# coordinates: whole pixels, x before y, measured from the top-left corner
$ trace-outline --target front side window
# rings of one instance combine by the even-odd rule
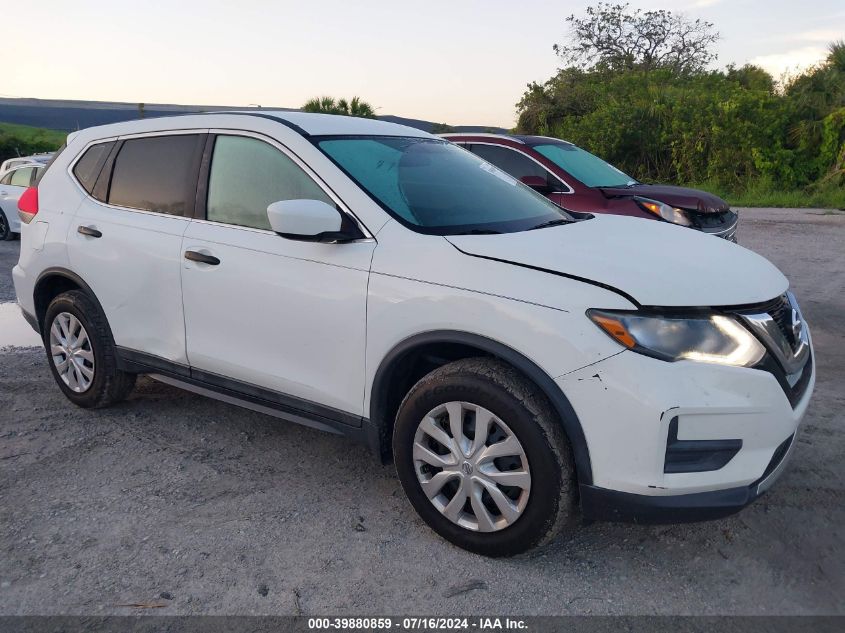
[[[11,184],[11,180],[14,172],[10,172],[6,174],[0,180],[0,184],[6,185],[10,185]]]
[[[31,167],[27,168],[23,168],[17,169],[11,173],[11,178],[9,184],[13,186],[29,187],[33,176],[34,168]]]
[[[588,187],[616,187],[637,184],[637,181],[620,170],[594,155],[570,143],[560,142],[556,143],[548,143],[536,144],[531,147]]]
[[[199,135],[174,135],[139,138],[126,140],[115,158],[108,198],[110,204],[172,215],[183,215],[192,208],[196,190],[196,170],[200,139]]]
[[[437,234],[496,233],[527,230],[548,222],[572,220],[565,211],[500,169],[451,143],[438,139],[412,137],[350,136],[317,138],[318,147],[390,213],[406,225],[420,232]]]
[[[215,140],[209,177],[206,219],[216,222],[269,230],[270,226],[266,208],[273,202],[287,200],[312,199],[321,200],[333,206],[336,205],[315,182],[297,165],[280,151],[264,141],[248,137],[220,135]]]

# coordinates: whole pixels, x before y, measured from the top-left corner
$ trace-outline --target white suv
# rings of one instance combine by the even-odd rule
[[[56,383],[73,403],[98,408],[126,398],[138,373],[275,416],[348,436],[369,446],[380,459],[394,461],[405,492],[421,517],[442,536],[462,547],[489,555],[511,555],[547,541],[583,514],[588,518],[676,521],[722,516],[742,508],[767,489],[785,466],[813,388],[814,368],[809,333],[783,275],[765,259],[735,244],[666,224],[606,215],[569,214],[507,174],[451,143],[414,129],[380,121],[325,115],[268,111],[175,116],[88,129],[74,134],[38,184],[20,199],[24,239],[14,277],[19,305],[43,338]]]

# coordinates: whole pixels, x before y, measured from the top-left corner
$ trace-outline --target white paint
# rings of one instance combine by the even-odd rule
[[[722,306],[748,304],[767,301],[786,291],[789,283],[776,267],[760,255],[726,240],[662,222],[598,213],[593,219],[574,224],[510,234],[475,236],[471,235],[449,236],[448,240],[465,252],[537,267],[607,284],[628,293],[642,305],[673,306]]]
[[[668,363],[625,350],[585,317],[587,308],[636,309],[625,295],[578,278],[614,287],[645,305],[694,307],[750,304],[770,300],[788,289],[785,277],[767,260],[730,242],[666,223],[604,215],[575,224],[510,234],[442,237],[414,232],[394,220],[308,140],[284,124],[263,118],[228,113],[151,119],[79,131],[41,182],[38,222],[49,222],[42,251],[34,250],[42,238],[30,224],[23,227],[20,262],[13,272],[16,291],[23,307],[34,314],[34,282],[47,267],[66,267],[82,278],[99,299],[118,345],[358,415],[369,416],[374,375],[393,347],[410,337],[439,329],[471,333],[499,342],[528,358],[557,383],[571,402],[584,429],[596,485],[643,494],[677,494],[745,485],[760,476],[776,446],[797,428],[812,387],[795,411],[772,376],[760,370],[687,361]],[[358,219],[369,239],[351,243],[325,244],[285,239],[269,231],[112,207],[94,201],[72,180],[71,163],[91,141],[109,136],[238,129],[266,139],[293,158],[342,210]],[[672,415],[680,416],[682,438],[743,438],[743,450],[725,468],[709,473],[663,474],[667,427]],[[303,114],[278,113],[314,133],[376,133],[427,136],[419,131],[383,123]],[[19,314],[10,314],[8,321],[21,329],[8,344],[39,344]],[[218,266],[185,260],[187,249],[218,257]],[[103,231],[101,240],[78,234],[80,224]]]

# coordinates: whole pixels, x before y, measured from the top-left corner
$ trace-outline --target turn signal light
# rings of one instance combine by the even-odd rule
[[[594,314],[589,317],[609,334],[613,338],[626,347],[630,349],[636,346],[636,341],[627,330],[620,320],[598,314]]]

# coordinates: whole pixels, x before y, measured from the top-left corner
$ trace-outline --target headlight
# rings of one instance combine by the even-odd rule
[[[692,223],[683,209],[671,206],[665,203],[658,201],[640,197],[633,198],[641,208],[671,223],[689,227]]]
[[[714,315],[686,318],[671,318],[645,315],[631,312],[615,312],[590,309],[587,313],[588,317],[617,342],[633,351],[667,361],[688,360],[746,367],[755,366],[767,352],[762,344],[733,317],[722,315]]]

